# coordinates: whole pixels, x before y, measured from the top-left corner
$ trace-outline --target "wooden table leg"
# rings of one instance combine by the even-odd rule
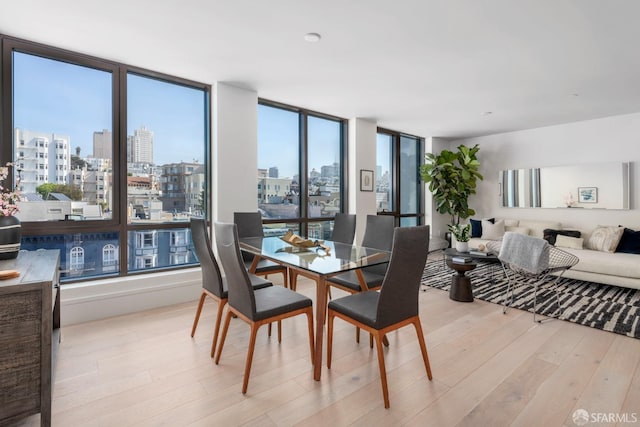
[[[323,340],[325,315],[327,302],[327,296],[326,285],[324,276],[319,276],[316,282],[316,329],[315,338],[314,361],[314,380],[319,381],[321,377]]]

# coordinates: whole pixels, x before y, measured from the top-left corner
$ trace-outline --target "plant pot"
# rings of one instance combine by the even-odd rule
[[[15,259],[18,255],[20,249],[21,233],[21,227],[20,220],[14,216],[0,216],[0,260],[4,260]]]
[[[455,243],[455,247],[456,251],[461,252],[468,252],[469,250],[469,244],[468,242],[464,242],[456,241]]]

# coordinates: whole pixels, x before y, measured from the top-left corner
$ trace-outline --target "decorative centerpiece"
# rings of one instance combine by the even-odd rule
[[[19,191],[17,190],[19,182],[16,182],[16,190],[12,191],[4,185],[9,173],[10,167],[14,166],[8,162],[5,167],[0,167],[0,260],[6,260],[16,258],[20,250],[21,226],[19,219],[15,215],[19,210],[17,204],[19,200]]]
[[[327,254],[330,252],[330,248],[328,246],[324,245],[324,241],[307,239],[297,235],[290,230],[283,236],[279,238],[292,246],[299,248],[315,248],[324,250]]]

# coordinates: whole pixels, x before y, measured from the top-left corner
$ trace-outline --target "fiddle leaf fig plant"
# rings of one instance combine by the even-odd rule
[[[456,226],[460,224],[460,220],[475,215],[475,211],[469,207],[468,202],[469,195],[476,193],[476,185],[478,180],[482,180],[483,176],[479,172],[479,163],[477,156],[479,149],[477,144],[470,148],[464,145],[457,146],[457,151],[442,150],[439,154],[429,153],[425,154],[425,163],[420,166],[420,174],[423,181],[427,184],[429,189],[432,194],[436,209],[439,213],[450,215],[451,220],[450,224]]]

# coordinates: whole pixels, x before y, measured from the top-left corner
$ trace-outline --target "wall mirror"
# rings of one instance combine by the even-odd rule
[[[624,209],[629,209],[630,204],[629,167],[629,162],[605,162],[588,164],[521,169],[512,169],[499,171],[500,201],[502,207],[545,208]]]

